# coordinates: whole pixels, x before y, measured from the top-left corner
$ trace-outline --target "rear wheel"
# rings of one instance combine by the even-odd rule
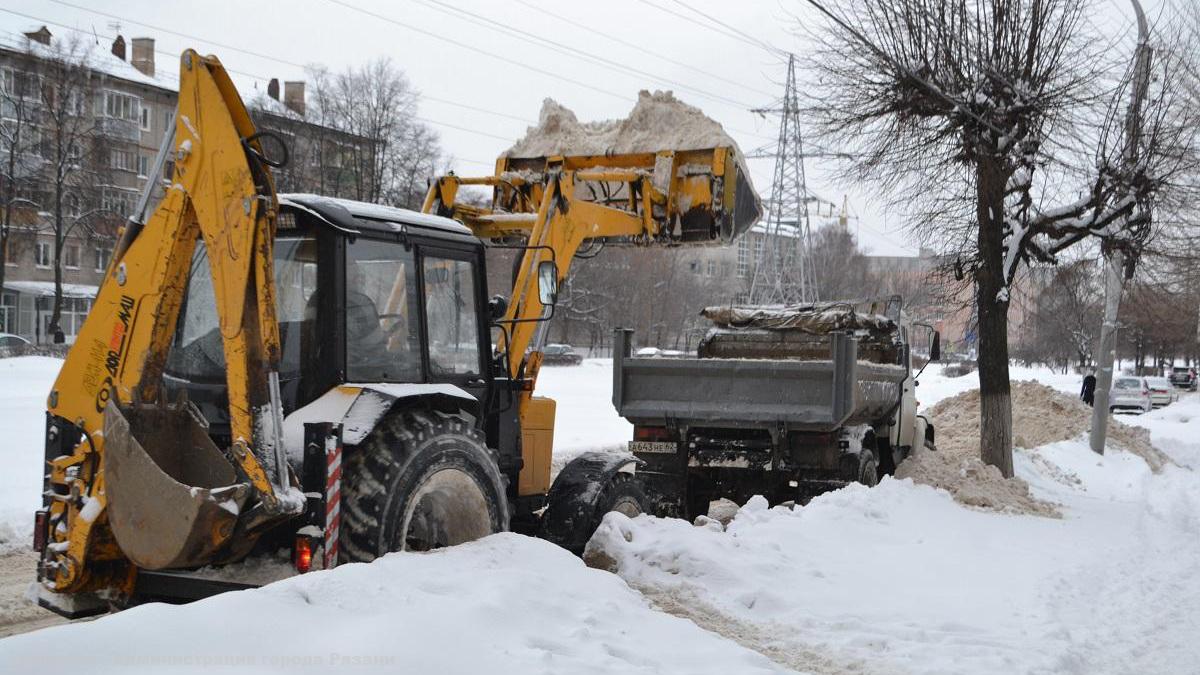
[[[609,473],[604,470],[607,460],[599,452],[592,456],[581,456],[563,469],[548,495],[548,504],[540,523],[537,535],[579,556],[605,515],[611,511],[617,511],[631,518],[650,511],[650,501],[641,483],[634,474],[621,471]]]
[[[345,463],[341,536],[341,557],[343,562],[368,561],[392,551],[422,551],[460,544],[506,529],[508,518],[506,497],[496,461],[469,419],[463,415],[422,410],[402,412],[388,416],[355,452],[349,453]]]

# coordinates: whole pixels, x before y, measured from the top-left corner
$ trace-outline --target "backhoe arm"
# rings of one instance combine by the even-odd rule
[[[281,411],[275,386],[280,352],[273,283],[272,246],[277,206],[271,175],[261,159],[254,126],[219,60],[188,50],[181,57],[179,102],[174,131],[164,140],[164,150],[175,162],[170,186],[149,219],[137,213],[123,230],[96,299],[50,393],[47,449],[50,545],[45,560],[47,586],[59,591],[87,590],[132,580],[133,569],[123,561],[128,555],[109,528],[109,500],[115,496],[105,476],[105,421],[112,408],[162,401],[161,378],[185,293],[197,240],[207,246],[225,359],[233,446],[229,454],[252,491],[257,513],[297,512],[303,505],[291,484],[280,438]],[[173,438],[170,447],[146,448],[160,465],[189,462],[189,438]],[[164,504],[122,504],[150,515]]]

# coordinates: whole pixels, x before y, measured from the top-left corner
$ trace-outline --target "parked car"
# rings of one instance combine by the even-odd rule
[[[0,349],[9,348],[20,347],[31,344],[28,340],[20,336],[7,333],[0,333]]]
[[[572,346],[565,344],[548,344],[543,351],[543,363],[555,365],[578,365],[582,363],[583,357],[574,351]]]
[[[1146,377],[1145,379],[1150,389],[1151,401],[1153,406],[1159,407],[1168,405],[1176,400],[1176,394],[1170,380],[1165,377]]]
[[[1114,380],[1110,393],[1109,407],[1110,411],[1123,410],[1139,410],[1143,412],[1150,412],[1153,408],[1150,388],[1145,378],[1140,377],[1120,376]]]
[[[1192,391],[1197,391],[1197,373],[1195,367],[1181,366],[1172,367],[1172,371],[1169,378],[1171,383],[1176,387]]]

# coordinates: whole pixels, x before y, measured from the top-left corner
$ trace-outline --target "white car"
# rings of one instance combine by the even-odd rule
[[[1138,410],[1142,412],[1150,412],[1153,408],[1150,388],[1145,379],[1141,377],[1121,376],[1114,380],[1110,393],[1109,407],[1110,411],[1123,410]]]
[[[0,348],[8,348],[24,346],[31,344],[28,340],[20,336],[8,333],[0,333]]]
[[[1156,407],[1166,406],[1172,403],[1176,400],[1176,395],[1173,387],[1169,379],[1165,377],[1146,377],[1145,379],[1149,387],[1151,397],[1152,405]]]

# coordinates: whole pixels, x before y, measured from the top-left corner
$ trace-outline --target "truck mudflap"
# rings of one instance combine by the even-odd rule
[[[239,482],[233,465],[211,441],[196,412],[186,404],[163,406],[137,404],[123,409],[111,400],[105,409],[103,464],[108,521],[123,554],[141,569],[156,570],[183,568],[209,563],[232,538],[240,514],[252,492],[249,483]],[[88,507],[80,515],[86,517]]]
[[[581,554],[603,514],[597,512],[604,488],[619,473],[635,473],[638,467],[644,466],[645,462],[628,453],[594,451],[581,454],[566,465],[556,478],[548,494],[547,507],[540,523],[538,536],[577,554]]]

